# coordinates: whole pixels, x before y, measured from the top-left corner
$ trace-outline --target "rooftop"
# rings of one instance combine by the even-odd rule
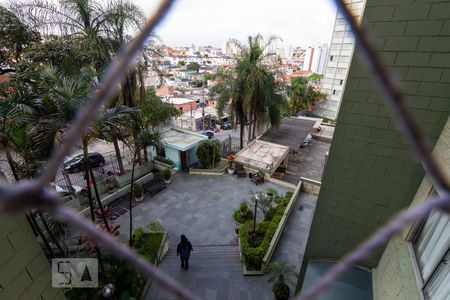
[[[196,102],[195,100],[184,98],[177,98],[173,97],[175,98],[170,98],[162,100],[164,101],[164,102],[176,105],[180,105],[188,103]]]
[[[302,119],[294,118],[283,118],[280,123],[279,126],[273,127],[262,136],[258,139],[265,141],[282,145],[289,147],[292,151],[298,151],[301,145],[307,134],[311,132],[316,122],[315,120]]]
[[[236,154],[236,162],[242,163],[269,173],[273,173],[282,161],[282,160],[286,158],[289,152],[289,148],[288,147],[259,140],[255,140],[252,142],[243,149]]]
[[[202,135],[195,133],[187,131],[175,129],[171,129],[163,133],[163,137],[162,140],[163,144],[171,145],[171,147],[181,151],[185,151],[191,148],[201,141],[207,139],[207,136]]]

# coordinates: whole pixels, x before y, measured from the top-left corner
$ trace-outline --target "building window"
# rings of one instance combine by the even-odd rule
[[[450,215],[440,211],[432,211],[424,221],[420,222],[414,235],[411,240],[417,265],[420,272],[418,282],[425,298],[429,300],[448,299],[450,298],[450,263]]]
[[[333,90],[332,94],[333,92],[333,95],[336,95],[336,90]]]
[[[330,56],[330,61],[333,61],[333,56]]]
[[[343,85],[343,80],[340,80],[339,84],[342,85]]]

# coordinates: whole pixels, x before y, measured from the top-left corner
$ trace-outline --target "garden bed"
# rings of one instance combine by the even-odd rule
[[[222,175],[226,172],[228,168],[228,164],[227,160],[223,159],[221,159],[220,162],[218,162],[216,167],[211,169],[195,168],[191,168],[190,170],[190,174],[210,175]]]
[[[144,257],[153,264],[157,264],[161,259],[161,255],[164,244],[166,240],[167,232],[151,232],[149,233],[144,233],[142,237],[141,244],[135,245],[138,253]]]
[[[243,275],[263,275],[269,263],[278,243],[290,213],[298,195],[302,183],[300,181],[294,192],[287,192],[278,202],[278,206],[269,210],[266,214],[264,221],[258,222],[256,228],[256,237],[253,233],[253,221],[249,221],[242,225],[239,231],[239,250],[241,255],[243,266]]]

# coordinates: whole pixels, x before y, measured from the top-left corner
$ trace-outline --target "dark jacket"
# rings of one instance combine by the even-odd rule
[[[193,251],[193,248],[190,242],[191,241],[185,240],[187,241],[180,242],[177,247],[177,255],[180,255],[182,259],[183,258],[189,258],[190,256],[190,252]]]

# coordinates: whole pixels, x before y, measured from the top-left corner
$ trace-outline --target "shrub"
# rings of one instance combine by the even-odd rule
[[[144,234],[144,229],[142,227],[138,227],[134,230],[133,235],[133,243],[136,248],[140,247],[140,246],[142,243],[143,238]]]
[[[165,227],[157,220],[155,221],[151,221],[147,226],[148,230],[151,232],[159,232],[166,231]]]
[[[133,245],[137,252],[143,256],[152,263],[156,263],[157,255],[162,239],[163,233],[158,232],[154,232],[146,233],[142,227],[139,227],[134,230],[133,237]]]
[[[133,193],[136,198],[138,198],[142,197],[144,192],[143,189],[142,185],[135,183],[133,185]]]
[[[171,173],[169,169],[164,169],[161,171],[161,175],[165,180],[169,180],[171,176]]]
[[[241,212],[244,212],[248,210],[248,204],[245,202],[241,202],[239,209]]]
[[[249,220],[253,219],[253,212],[248,206],[246,202],[242,202],[239,208],[240,209],[236,209],[233,214],[233,219],[237,222],[242,224]]]
[[[250,234],[253,229],[253,222],[249,221],[242,225],[239,232],[240,243],[242,248],[243,256],[248,270],[260,270],[262,265],[263,259],[269,248],[272,239],[278,227],[288,203],[293,193],[287,192],[284,197],[280,198],[280,202],[277,208],[271,208],[266,215],[264,221],[257,224],[257,232],[263,235],[263,237],[258,245],[254,245],[252,246]]]
[[[275,215],[277,211],[277,209],[275,208],[270,208],[266,213],[264,219],[266,221],[271,221]]]
[[[171,166],[174,166],[174,162],[171,160],[161,156],[155,156],[154,159],[155,160],[162,162]]]
[[[216,140],[204,140],[199,143],[199,144],[197,148],[196,154],[203,168],[213,168],[220,160],[220,142]]]

